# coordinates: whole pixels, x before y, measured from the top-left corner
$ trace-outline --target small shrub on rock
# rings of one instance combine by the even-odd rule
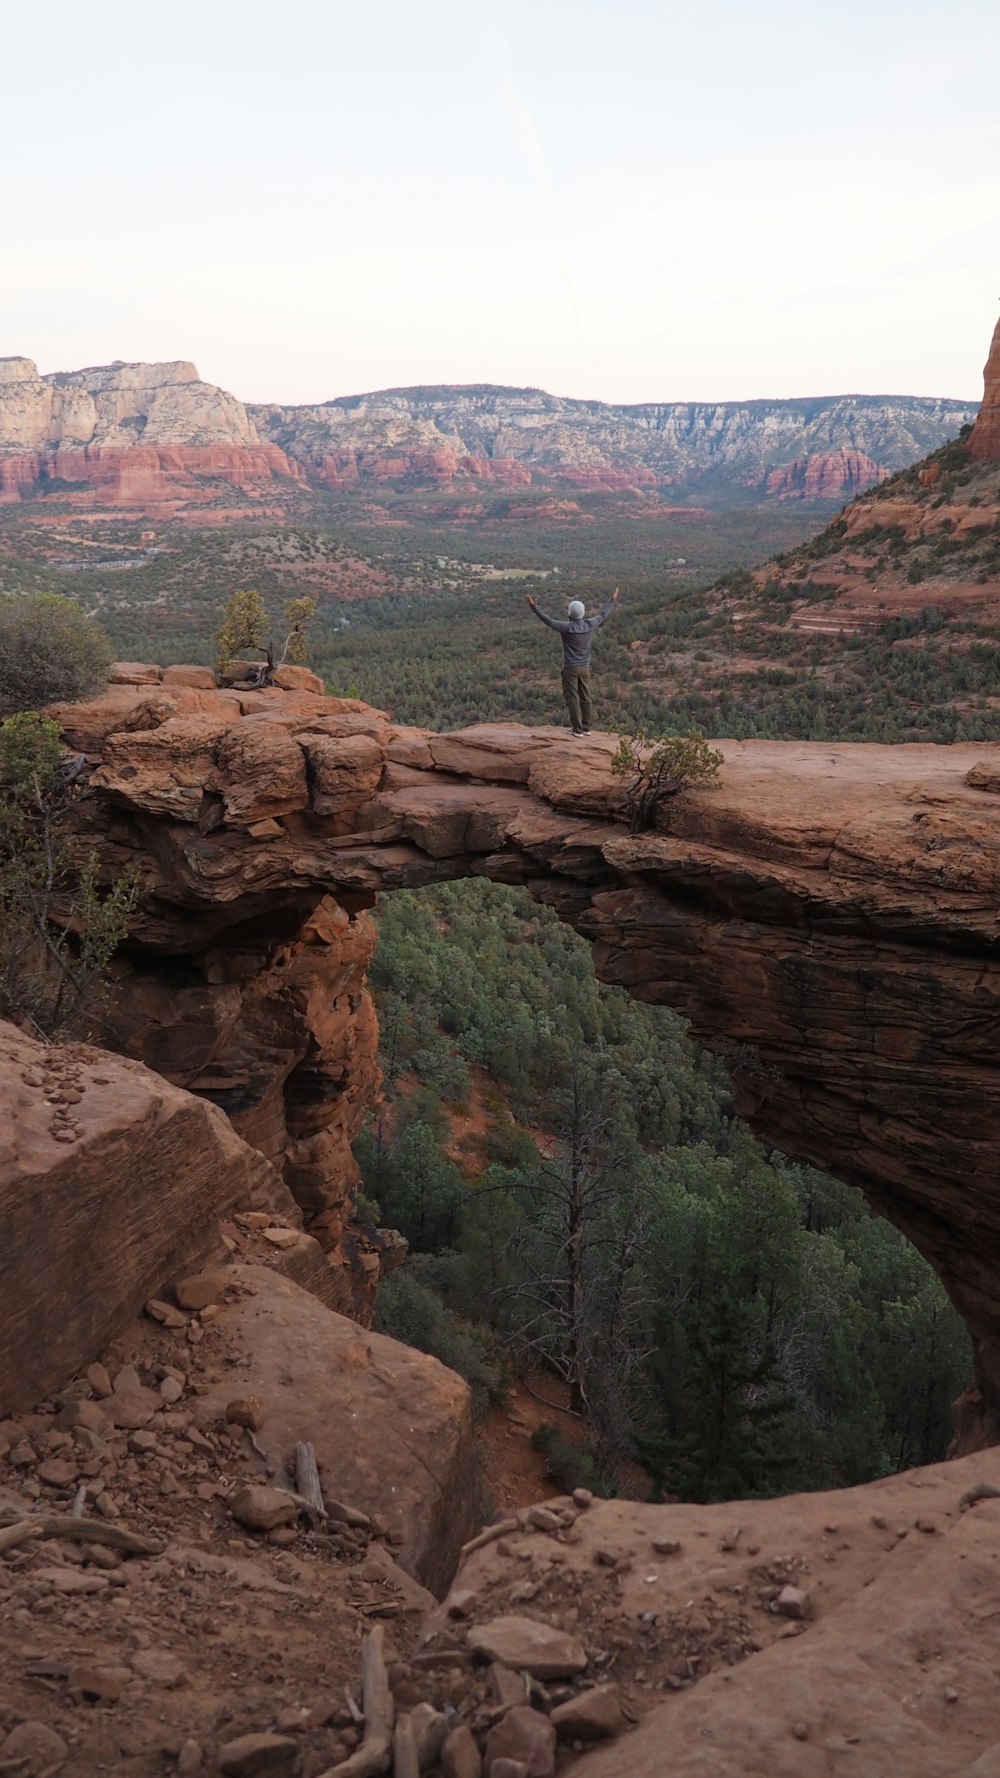
[[[696,783],[714,781],[724,761],[723,755],[710,747],[702,734],[695,730],[681,736],[650,738],[644,729],[632,735],[622,735],[611,766],[614,775],[623,779],[626,810],[633,834],[653,827],[659,807]]]
[[[49,703],[82,699],[96,693],[104,684],[114,654],[109,639],[99,625],[72,600],[56,595],[41,594],[28,596],[9,595],[0,598],[0,718],[19,712],[37,710]]]
[[[282,651],[276,661],[274,642],[264,642],[268,619],[263,600],[255,590],[245,589],[233,593],[225,606],[222,623],[217,633],[217,645],[220,670],[224,675],[238,658],[261,654],[265,659],[254,663],[251,678],[259,685],[271,685],[276,668],[288,663],[301,664],[307,659],[306,628],[316,611],[316,601],[307,596],[293,598],[284,606],[284,619],[287,630]]]
[[[124,937],[137,894],[136,878],[129,872],[109,883],[99,882],[97,855],[77,856],[71,816],[82,760],[64,752],[58,725],[35,712],[24,711],[0,723],[0,1013],[45,1038],[93,1021],[98,980]]]

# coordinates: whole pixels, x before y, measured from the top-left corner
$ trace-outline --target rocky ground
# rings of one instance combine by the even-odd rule
[[[455,1778],[537,1778],[582,1766],[588,1778],[661,1773],[786,1778],[983,1778],[997,1769],[979,1758],[996,1742],[995,1675],[1000,1657],[1000,1450],[838,1493],[707,1507],[594,1500],[584,1492],[499,1512],[466,1552],[441,1606],[400,1563],[428,1567],[413,1525],[434,1515],[419,1481],[433,1455],[419,1446],[419,1404],[396,1395],[387,1419],[389,1343],[361,1331],[241,1252],[238,1264],[177,1283],[96,1363],[45,1402],[0,1424],[0,1772],[35,1778],[274,1772],[316,1778],[350,1759],[344,1778],[368,1768],[406,1775],[410,1729],[425,1771]],[[349,1329],[337,1370],[366,1392],[317,1433],[326,1513],[312,1514],[297,1496],[290,1466],[303,1338],[300,1312]],[[376,1630],[398,1727],[395,1763],[365,1767],[361,1651]],[[245,1231],[265,1254],[267,1229]]]

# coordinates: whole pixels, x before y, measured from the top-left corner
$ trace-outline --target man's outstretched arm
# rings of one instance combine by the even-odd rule
[[[554,619],[541,610],[532,596],[527,595],[527,604],[536,616],[547,626],[560,633],[566,634],[570,627],[568,621]]]
[[[619,598],[619,589],[617,586],[605,605],[597,615],[593,621],[593,625],[594,629],[601,627],[611,613]]]

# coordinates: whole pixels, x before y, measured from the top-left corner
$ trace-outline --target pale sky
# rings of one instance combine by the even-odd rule
[[[134,0],[52,0],[3,9],[0,132],[0,355],[24,353],[46,371],[128,359],[193,358],[203,377],[253,401],[308,402],[398,384],[487,381],[613,401],[714,400],[862,392],[977,397],[1000,294],[1000,12],[998,0],[879,0],[848,10],[810,0],[178,0],[156,8]]]

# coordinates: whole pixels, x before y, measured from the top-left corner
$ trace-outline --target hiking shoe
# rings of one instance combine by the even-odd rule
[[[591,729],[588,727],[579,731],[584,735],[588,735],[591,733]]]
[[[581,737],[588,731],[578,728],[574,728],[571,730],[573,737]]]

